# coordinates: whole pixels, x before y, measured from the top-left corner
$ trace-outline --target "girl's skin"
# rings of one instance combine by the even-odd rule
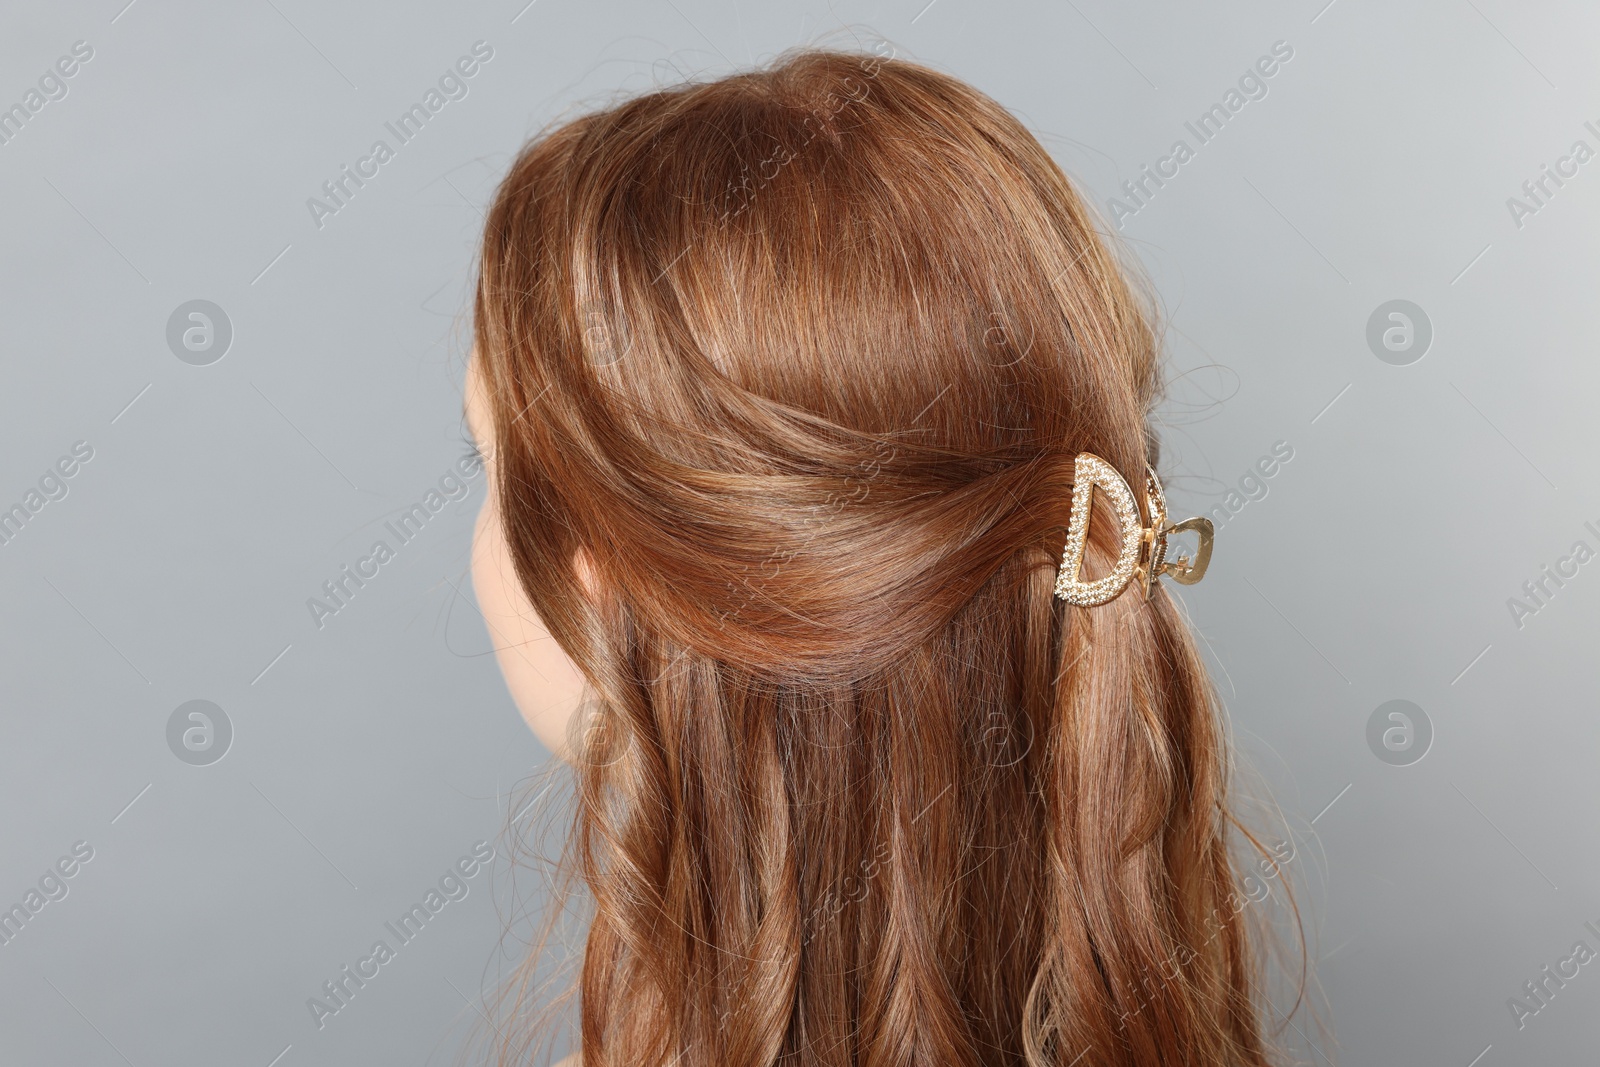
[[[580,702],[585,679],[547,631],[517,580],[497,505],[491,417],[475,354],[469,363],[465,392],[465,412],[470,432],[483,455],[488,489],[476,523],[472,548],[471,567],[478,606],[484,617],[502,674],[521,714],[538,739],[557,756],[570,760],[569,731]],[[574,562],[586,589],[592,590],[592,573],[581,550]]]
[[[543,744],[557,756],[570,761],[570,729],[578,710],[585,682],[583,676],[546,629],[517,580],[497,504],[491,416],[474,353],[469,362],[464,405],[469,431],[483,458],[488,489],[475,525],[471,561],[475,594],[495,649],[496,658],[511,694],[524,720]],[[573,561],[585,589],[593,595],[593,578],[587,557],[580,551]],[[581,1067],[581,1053],[573,1053],[554,1067]]]

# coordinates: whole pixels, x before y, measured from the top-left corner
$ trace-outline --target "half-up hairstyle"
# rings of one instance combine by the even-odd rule
[[[1051,595],[1068,523],[1075,454],[1093,451],[1138,486],[1158,451],[1147,421],[1161,382],[1151,316],[1061,169],[999,104],[953,78],[903,60],[807,50],[764,70],[648,94],[542,134],[515,160],[487,218],[475,312],[476,348],[493,413],[498,502],[521,585],[552,634],[588,677],[593,697],[579,742],[572,860],[593,901],[578,987],[584,1067],[1266,1065],[1259,973],[1235,889],[1224,736],[1205,670],[1170,592],[1130,590],[1099,608],[1072,607]],[[1084,571],[1104,574],[1117,554],[1114,515],[1097,507]],[[592,595],[573,568],[579,549],[593,562]],[[502,1055],[513,1062],[527,1041],[513,1026]]]

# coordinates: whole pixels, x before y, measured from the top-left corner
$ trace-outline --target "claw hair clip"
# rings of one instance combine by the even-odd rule
[[[1085,452],[1075,457],[1073,491],[1067,540],[1054,592],[1070,604],[1089,607],[1104,604],[1120,595],[1131,581],[1140,583],[1147,597],[1152,594],[1158,577],[1165,575],[1182,584],[1195,584],[1204,576],[1212,554],[1215,528],[1210,520],[1199,516],[1168,525],[1164,494],[1153,470],[1146,468],[1145,511],[1150,517],[1146,526],[1132,490],[1114,467],[1098,456]],[[1086,582],[1079,577],[1088,533],[1093,492],[1097,488],[1109,497],[1118,519],[1122,543],[1115,566],[1106,577]],[[1167,559],[1167,535],[1183,532],[1196,532],[1200,541],[1194,558]]]

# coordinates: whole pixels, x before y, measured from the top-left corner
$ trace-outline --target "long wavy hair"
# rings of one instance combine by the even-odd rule
[[[1239,905],[1236,847],[1263,849],[1230,812],[1227,748],[1216,701],[1180,610],[1165,588],[1082,609],[1053,597],[1078,451],[1102,455],[1135,486],[1158,455],[1148,418],[1161,386],[1153,311],[1061,170],[1012,114],[959,80],[900,59],[808,49],[751,73],[649,93],[542,133],[517,157],[486,218],[474,335],[493,415],[498,501],[521,587],[593,689],[576,747],[576,810],[569,855],[592,908],[577,986],[584,1067],[1246,1065],[1270,1063],[1258,951]],[[1104,574],[1117,554],[1113,513],[1097,508],[1085,569]],[[501,1056],[517,1061],[529,1038],[513,1025]],[[592,564],[592,588],[574,570],[580,549]]]

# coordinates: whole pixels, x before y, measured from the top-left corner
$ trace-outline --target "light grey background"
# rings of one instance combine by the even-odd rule
[[[1469,0],[1187,4],[944,0],[762,4],[699,0],[321,4],[103,1],[6,7],[0,42],[0,107],[15,103],[80,39],[95,54],[0,152],[0,507],[14,504],[80,439],[95,455],[0,553],[0,904],[10,906],[80,839],[95,855],[0,953],[0,1059],[7,1063],[300,1065],[448,1062],[502,965],[498,941],[516,902],[501,859],[319,1031],[304,1004],[480,838],[495,843],[546,754],[524,729],[500,683],[464,572],[481,477],[319,630],[305,604],[460,456],[459,379],[479,211],[523,138],[565,112],[688,75],[718,74],[815,39],[877,41],[971,81],[1022,116],[1101,210],[1178,138],[1279,40],[1294,57],[1123,226],[1169,313],[1174,386],[1165,414],[1169,497],[1178,516],[1212,508],[1280,440],[1294,455],[1221,529],[1211,576],[1183,595],[1210,651],[1251,790],[1275,798],[1299,846],[1294,862],[1333,1035],[1302,1056],[1351,1064],[1567,1064],[1592,1059],[1600,1008],[1600,964],[1589,964],[1519,1029],[1506,1001],[1600,926],[1595,628],[1600,562],[1585,565],[1519,626],[1507,602],[1580,539],[1600,550],[1600,479],[1594,470],[1596,232],[1600,163],[1592,160],[1519,226],[1506,200],[1600,124],[1599,11],[1581,4]],[[316,226],[305,204],[480,39],[495,56],[337,215]],[[209,367],[180,362],[165,343],[168,315],[192,298],[216,302],[232,320],[232,349]],[[193,767],[168,750],[167,718],[189,699],[216,701],[235,728],[223,760]],[[1416,702],[1435,730],[1425,759],[1393,767],[1367,747],[1368,716],[1394,698]],[[1424,359],[1395,367],[1367,347],[1368,315],[1394,298],[1419,304],[1435,330]]]

